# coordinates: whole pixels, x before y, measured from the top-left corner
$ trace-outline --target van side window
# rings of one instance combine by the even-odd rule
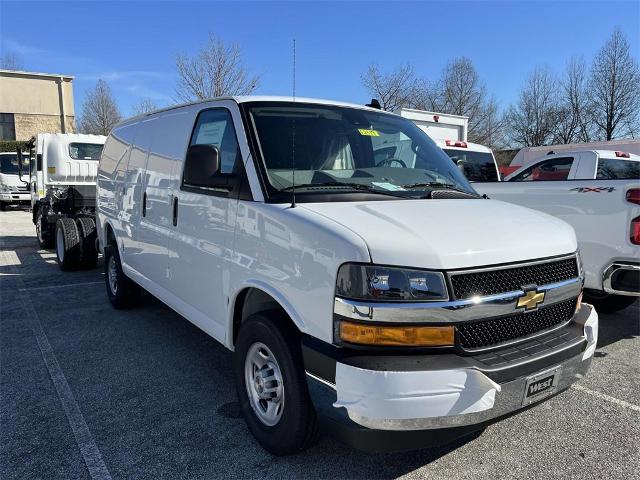
[[[567,180],[570,171],[573,163],[573,157],[563,157],[561,158],[555,158],[540,162],[528,168],[510,180],[511,181],[556,181]]]
[[[214,109],[201,112],[197,120],[196,125],[189,145],[211,145],[217,147],[220,155],[220,173],[225,174],[229,174],[234,173],[237,168],[236,163],[240,157],[239,152],[239,148],[235,133],[233,122],[230,113],[225,109]]]

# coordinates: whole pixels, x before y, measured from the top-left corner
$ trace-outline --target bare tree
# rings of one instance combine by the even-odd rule
[[[583,59],[574,57],[567,64],[565,75],[560,84],[559,103],[557,111],[556,128],[553,143],[571,143],[577,141],[589,141],[591,128],[587,109],[588,105],[587,76],[585,63]]]
[[[371,63],[366,72],[361,75],[361,80],[364,87],[368,90],[372,97],[379,100],[382,108],[385,110],[392,111],[402,107],[412,107],[414,104],[417,82],[413,68],[409,63],[398,67],[391,72],[385,73],[380,70],[379,66]]]
[[[121,120],[121,116],[109,86],[104,80],[98,80],[94,89],[87,92],[84,100],[80,122],[80,131],[89,134],[108,135],[112,128]]]
[[[150,113],[154,111],[159,109],[156,103],[150,98],[143,99],[137,104],[132,108],[133,115],[136,116],[145,114]]]
[[[510,131],[509,135],[512,141],[521,146],[537,146],[549,144],[553,139],[557,117],[557,81],[546,68],[537,67],[530,75],[524,87],[520,92],[518,102],[510,107],[507,117]]]
[[[500,112],[500,108],[496,99],[492,97],[484,102],[481,108],[474,118],[474,130],[469,132],[470,139],[474,142],[488,146],[493,149],[501,148],[505,148],[507,145],[505,134],[506,119],[504,114]]]
[[[11,70],[24,70],[24,65],[22,59],[17,53],[9,51],[4,52],[0,58],[0,69]]]
[[[251,93],[257,88],[260,79],[258,75],[251,76],[243,64],[241,50],[238,44],[226,44],[221,40],[210,34],[208,41],[194,57],[183,54],[176,56],[176,66],[179,78],[176,90],[176,94],[179,100],[186,101],[233,95],[246,95]]]
[[[598,136],[607,140],[631,133],[635,128],[638,121],[638,111],[640,107],[640,71],[637,60],[631,55],[628,41],[620,29],[616,29],[594,59],[589,83],[590,105],[590,111]]]

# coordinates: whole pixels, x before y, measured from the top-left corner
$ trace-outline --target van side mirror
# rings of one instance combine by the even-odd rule
[[[209,145],[193,145],[188,148],[185,163],[183,177],[183,183],[187,185],[199,187],[208,187],[215,186],[220,183],[220,179],[215,179],[215,175],[219,174],[220,168],[219,150],[215,146]]]

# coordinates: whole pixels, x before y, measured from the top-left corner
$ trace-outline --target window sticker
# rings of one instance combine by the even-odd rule
[[[359,133],[364,136],[379,137],[380,135],[378,131],[377,130],[369,129],[358,129]]]
[[[220,147],[224,131],[226,125],[226,121],[215,121],[217,122],[205,123],[200,126],[196,140],[195,144],[206,144],[213,145],[217,147]]]
[[[391,191],[405,191],[405,189],[401,186],[396,185],[388,182],[372,182],[372,184],[380,188]]]

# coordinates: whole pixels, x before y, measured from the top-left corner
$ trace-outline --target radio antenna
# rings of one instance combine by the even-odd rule
[[[296,204],[295,189],[295,120],[295,111],[292,120],[292,199],[291,208],[295,208]],[[294,37],[293,42],[293,52],[292,91],[292,97],[294,104],[296,100],[296,41]]]

